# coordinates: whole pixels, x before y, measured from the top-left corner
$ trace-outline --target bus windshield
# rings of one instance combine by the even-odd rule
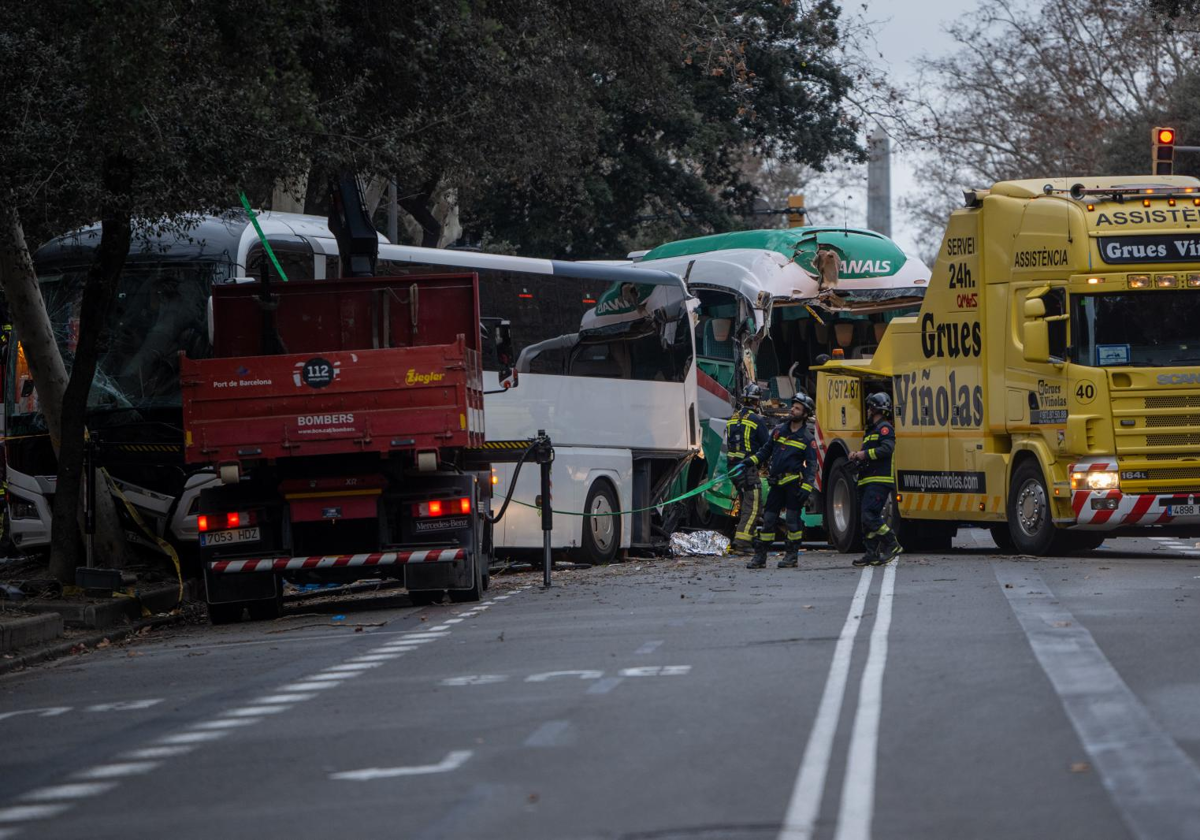
[[[1154,291],[1083,295],[1075,298],[1073,325],[1075,351],[1073,355],[1078,363],[1097,366],[1137,366],[1154,367],[1191,364],[1200,365],[1200,338],[1196,326],[1200,321],[1200,295],[1195,291]]]
[[[223,277],[227,267],[223,262],[192,262],[132,263],[123,271],[104,335],[101,340],[96,373],[89,396],[89,415],[123,414],[122,423],[129,420],[127,412],[143,412],[155,409],[179,409],[181,402],[178,375],[178,354],[181,350],[196,359],[209,355],[206,302],[213,279]],[[40,271],[40,280],[50,319],[67,369],[72,367],[79,334],[79,310],[87,269],[83,267]],[[7,398],[12,432],[27,433],[45,430],[24,349],[20,345],[12,357]]]

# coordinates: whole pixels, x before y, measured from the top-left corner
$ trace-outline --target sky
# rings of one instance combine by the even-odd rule
[[[862,10],[867,20],[875,22],[876,42],[882,57],[881,67],[897,84],[913,81],[917,75],[912,62],[921,57],[940,57],[951,47],[944,31],[946,25],[975,7],[975,0],[841,0],[845,13],[849,14]],[[899,203],[901,198],[919,188],[913,174],[911,157],[894,151],[892,159],[892,237],[909,253],[929,252],[929,247],[918,247],[915,227],[906,223],[900,212]],[[861,189],[847,191],[845,198],[850,224],[865,225],[866,213],[865,167]]]

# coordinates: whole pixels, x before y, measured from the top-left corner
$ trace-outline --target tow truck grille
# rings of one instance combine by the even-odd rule
[[[1200,407],[1200,396],[1172,395],[1170,396],[1153,396],[1144,398],[1144,407],[1148,409],[1169,408],[1191,408]]]

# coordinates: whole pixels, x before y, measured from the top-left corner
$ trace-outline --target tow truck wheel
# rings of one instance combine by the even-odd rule
[[[843,553],[850,553],[863,549],[859,513],[859,505],[855,478],[848,461],[843,459],[835,463],[829,474],[828,486],[825,496],[825,524],[830,542],[837,551]]]
[[[582,546],[578,554],[580,560],[591,565],[603,565],[613,562],[621,544],[621,516],[608,515],[620,510],[614,490],[606,480],[600,479],[591,484],[586,498],[584,510],[589,515],[584,517],[582,541]]]
[[[208,613],[210,622],[213,626],[234,623],[241,619],[244,603],[228,603],[208,604]]]
[[[1026,460],[1019,465],[1013,474],[1008,505],[1008,523],[1015,550],[1019,553],[1043,557],[1050,552],[1056,533],[1053,523],[1049,495],[1039,466],[1035,460]]]

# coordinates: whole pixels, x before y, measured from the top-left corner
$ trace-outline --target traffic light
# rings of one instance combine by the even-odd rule
[[[1173,171],[1173,162],[1176,140],[1176,133],[1173,128],[1165,127],[1154,127],[1152,135],[1152,173],[1156,175],[1171,175]]]
[[[803,193],[788,196],[787,220],[789,228],[802,227],[806,225],[806,212]]]

